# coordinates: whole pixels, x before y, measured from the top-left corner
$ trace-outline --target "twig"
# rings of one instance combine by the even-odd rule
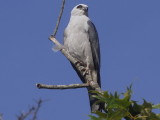
[[[31,116],[31,114],[35,109],[34,105],[33,107],[32,107],[27,111],[29,112],[23,113],[21,113],[18,117],[17,115],[18,120],[25,120],[30,114]]]
[[[56,26],[52,35],[55,37],[58,30],[58,29],[61,19],[63,13],[65,2],[65,0],[62,0],[62,4],[59,16],[57,22]]]
[[[63,85],[53,85],[39,84],[35,85],[40,89],[44,88],[47,89],[71,89],[80,88],[87,87],[90,85],[87,83],[83,83],[85,84],[77,84]]]
[[[37,114],[40,108],[43,101],[40,99],[37,101],[37,106],[34,111],[32,120],[36,120],[37,118]]]
[[[37,101],[37,106],[35,106],[37,107],[33,106],[30,108],[29,108],[28,112],[24,113],[22,113],[18,116],[17,117],[18,120],[24,120],[28,118],[28,117],[33,115],[32,119],[30,120],[36,120],[37,119],[37,115],[43,101],[40,99]]]

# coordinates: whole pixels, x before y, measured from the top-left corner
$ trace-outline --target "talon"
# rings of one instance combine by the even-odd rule
[[[80,64],[80,66],[83,66],[83,63],[79,61],[78,61],[74,64],[76,65]]]
[[[87,68],[85,68],[81,70],[83,72],[83,76],[85,76],[89,74],[89,69]]]

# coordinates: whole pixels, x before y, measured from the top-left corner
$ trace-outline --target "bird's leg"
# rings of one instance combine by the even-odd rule
[[[81,71],[83,75],[83,77],[86,73],[86,67],[84,66],[86,66],[83,62],[79,61],[76,61],[75,66],[77,66],[77,65],[81,67]]]
[[[90,74],[89,73],[89,68],[85,67],[81,70],[83,72],[83,76]]]
[[[83,75],[84,76],[90,74],[89,63],[87,58],[87,64],[84,63],[80,61],[77,61],[75,64],[76,67],[77,65],[83,67],[82,68],[81,71]],[[78,65],[78,64],[79,64],[80,65]]]
[[[91,74],[90,73],[89,65],[90,67],[90,65],[88,61],[88,56],[87,59],[87,64],[85,65],[87,65],[83,70],[83,76]]]

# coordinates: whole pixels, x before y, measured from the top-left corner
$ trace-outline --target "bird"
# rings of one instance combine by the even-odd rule
[[[73,8],[71,12],[71,16],[68,24],[64,31],[64,46],[69,52],[71,56],[75,58],[86,67],[86,71],[89,70],[90,70],[91,75],[94,82],[98,83],[99,86],[101,86],[100,77],[100,52],[99,39],[97,31],[95,26],[92,22],[88,16],[88,6],[84,4],[78,4]],[[88,87],[89,100],[90,100],[91,112],[94,112],[98,110],[101,111],[101,106],[94,103],[98,100],[97,99],[92,97],[93,93],[90,93],[89,91],[93,89],[89,88]],[[83,83],[87,83],[86,82],[83,75],[82,76],[76,68],[75,65],[71,63],[73,67],[77,73]]]

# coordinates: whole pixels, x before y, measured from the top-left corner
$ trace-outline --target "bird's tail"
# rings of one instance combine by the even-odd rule
[[[100,103],[95,103],[99,100],[98,99],[94,97],[92,97],[96,95],[96,93],[92,93],[88,87],[88,93],[90,105],[91,111],[93,113],[97,111],[102,111],[103,107],[104,106]]]
[[[95,103],[99,100],[98,99],[93,97],[93,95],[96,95],[96,93],[92,93],[89,91],[93,90],[93,89],[89,87],[88,89],[87,87],[88,91],[89,98],[90,104],[91,112],[93,112],[93,113],[97,111],[98,109],[98,111],[102,111],[103,107],[103,104],[99,103],[101,104],[97,104]],[[95,83],[97,80],[99,87],[101,87],[100,80],[100,75],[99,71],[98,73],[94,71],[94,73],[92,70],[92,78],[93,76]],[[84,77],[82,76],[81,75],[74,65],[71,63],[72,66],[77,73],[83,83],[86,83]]]
[[[96,93],[90,92],[92,89],[90,86],[88,89],[88,93],[90,102],[91,112],[93,112],[93,113],[97,111],[102,111],[103,107],[104,107],[102,103],[97,103],[98,99],[92,96],[98,95]],[[101,87],[100,78],[100,73],[95,70],[92,70],[91,74],[92,78],[92,79],[95,83],[96,81],[99,86],[100,87]]]

